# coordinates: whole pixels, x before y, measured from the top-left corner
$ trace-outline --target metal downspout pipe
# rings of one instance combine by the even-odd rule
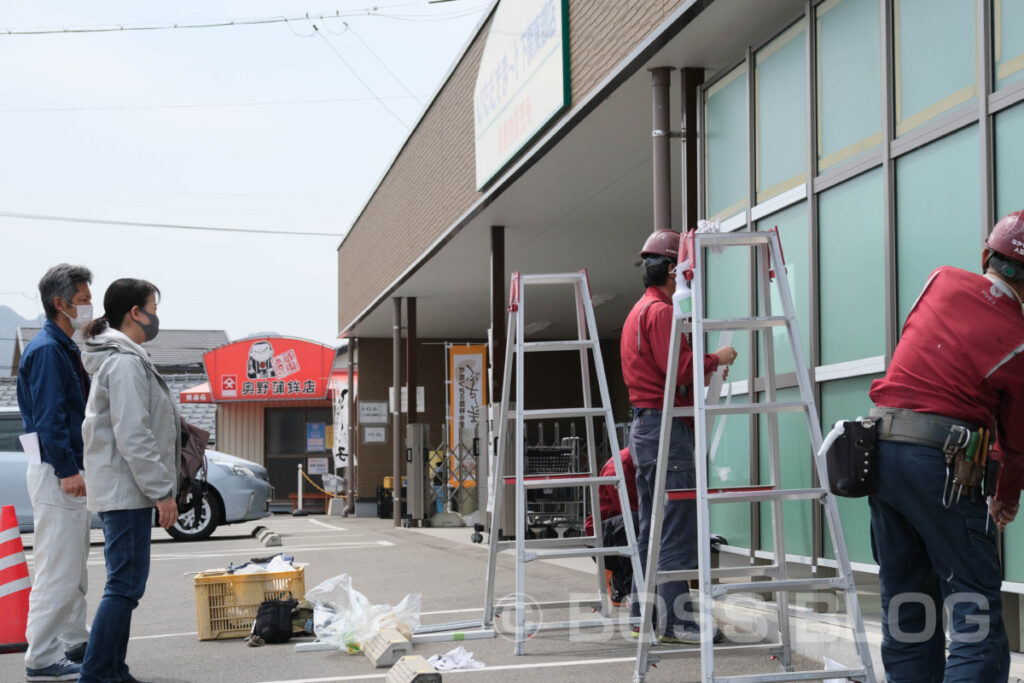
[[[656,67],[649,70],[652,76],[653,119],[652,123],[653,191],[653,231],[672,229],[671,220],[671,156],[670,141],[671,137],[670,116],[670,88],[672,67]]]

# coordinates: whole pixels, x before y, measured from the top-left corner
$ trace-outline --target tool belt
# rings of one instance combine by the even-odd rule
[[[911,410],[883,407],[873,407],[868,414],[879,421],[878,439],[902,443],[910,443],[942,450],[952,427],[959,426],[970,431],[977,431],[976,427],[968,423],[940,415],[917,412]]]
[[[984,428],[978,428],[966,422],[939,415],[885,407],[876,407],[871,410],[870,415],[879,421],[878,438],[889,441],[914,444],[941,450],[946,466],[946,478],[942,493],[942,505],[947,508],[958,502],[965,492],[971,501],[976,501],[979,495],[990,496],[994,493],[999,463],[988,458],[991,436],[991,431]]]

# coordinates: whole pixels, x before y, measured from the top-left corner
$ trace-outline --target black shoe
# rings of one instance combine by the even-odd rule
[[[67,660],[73,663],[80,664],[83,662],[87,647],[87,643],[81,643],[80,645],[65,651],[64,655]]]

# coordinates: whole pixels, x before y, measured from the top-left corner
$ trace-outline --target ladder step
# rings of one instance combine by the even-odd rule
[[[753,565],[749,566],[711,568],[711,579],[734,578],[761,576],[773,576],[777,569],[769,565]],[[690,569],[688,570],[665,570],[657,572],[656,583],[660,584],[668,582],[700,579],[698,569]]]
[[[526,562],[544,559],[586,557],[608,556],[619,555],[627,557],[631,555],[629,548],[625,546],[611,546],[602,548],[590,547],[562,548],[538,550],[526,553]]]
[[[529,551],[544,549],[570,547],[575,548],[596,544],[596,538],[592,536],[583,536],[579,537],[564,537],[545,539],[525,539],[525,547]],[[508,551],[516,549],[516,540],[507,540],[505,541],[499,541],[497,550],[500,552]]]
[[[868,674],[864,668],[858,669],[828,670],[785,672],[773,674],[764,674],[722,677],[716,677],[712,680],[724,683],[752,683],[820,680],[834,679],[843,680],[847,679],[864,680]]]
[[[754,330],[781,327],[787,325],[787,318],[783,316],[759,316],[755,317],[719,318],[711,318],[703,320],[700,324],[704,331],[721,330]],[[693,322],[688,321],[682,323],[680,327],[682,331],[692,331]]]
[[[822,488],[800,489],[776,489],[771,486],[744,487],[709,489],[707,501],[717,503],[770,501],[775,500],[798,500],[823,498],[828,492]],[[671,501],[696,499],[697,493],[696,489],[677,489],[675,490],[666,490],[666,498]]]
[[[617,484],[618,478],[614,476],[592,476],[588,474],[568,475],[533,475],[524,477],[524,488],[543,488],[576,487],[594,484]],[[505,484],[516,485],[516,476],[505,476]]]
[[[524,342],[523,352],[552,351],[568,351],[589,350],[594,348],[595,343],[590,340],[553,340],[549,341]]]
[[[775,580],[756,582],[728,583],[711,585],[712,596],[716,596],[732,592],[750,592],[763,593],[767,592],[774,593],[804,589],[818,589],[845,590],[852,587],[849,579],[845,577],[834,577],[830,578],[818,578]]]
[[[695,246],[699,248],[711,246],[750,246],[769,243],[771,233],[728,232],[730,233],[700,233],[695,235]]]
[[[519,280],[520,284],[538,284],[543,285],[566,284],[576,284],[582,281],[582,273],[575,273],[530,274],[519,274]]]
[[[734,645],[727,645],[723,644],[714,646],[715,655],[762,653],[778,655],[782,653],[783,647],[781,643],[755,643],[757,644]],[[671,659],[697,657],[701,656],[700,645],[691,645],[689,646],[674,646],[670,648],[663,646],[650,649],[649,660],[652,664],[664,659]],[[713,680],[732,680],[717,677]]]
[[[777,402],[770,402],[751,403],[747,402],[713,405],[705,406],[706,413],[710,415],[727,414],[760,414],[804,411],[808,404],[802,401],[792,402]],[[693,417],[695,409],[691,406],[675,407],[672,411],[673,416]]]
[[[609,411],[601,407],[594,407],[590,408],[580,408],[540,409],[524,410],[523,415],[525,419],[539,420],[546,419],[568,419],[586,417],[592,417],[605,416]]]

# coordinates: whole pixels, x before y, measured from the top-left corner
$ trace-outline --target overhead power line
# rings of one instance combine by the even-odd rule
[[[406,95],[384,96],[377,98],[371,97],[331,98],[303,100],[267,101],[228,103],[165,104],[151,105],[125,105],[86,107],[38,107],[16,108],[0,108],[0,113],[43,112],[82,112],[93,111],[179,109],[198,108],[242,107],[265,106],[326,104],[333,103],[347,103],[370,102],[378,99],[397,100],[415,99],[419,101],[422,97],[410,94]]]
[[[267,229],[268,230],[173,224],[125,221],[77,217],[60,216],[7,212],[0,212],[0,218],[5,218],[80,223],[161,229],[170,229],[204,231],[271,235],[314,236],[340,238],[340,234],[332,233]]]
[[[398,82],[408,95],[422,104],[421,98],[413,94],[412,92],[399,77],[383,60],[370,46],[347,22],[343,21],[346,30],[352,34],[370,53],[393,78]]]
[[[359,74],[344,57],[341,53],[318,27],[315,23],[312,26],[315,32],[327,45],[331,50],[365,88],[378,102],[405,130],[409,131],[409,125],[402,119],[379,97],[369,84]]]
[[[365,16],[411,21],[437,22],[453,20],[467,16],[482,10],[484,6],[476,7],[471,10],[463,9],[440,14],[431,10],[431,15],[390,14],[380,11],[413,6],[422,7],[432,3],[418,2],[408,2],[390,5],[378,5],[355,10],[336,11],[332,13],[307,13],[300,15],[228,20],[213,22],[179,22],[159,24],[123,24],[106,26],[47,28],[0,28],[0,36],[18,36],[64,34],[103,33],[215,28],[264,25],[348,17]]]

